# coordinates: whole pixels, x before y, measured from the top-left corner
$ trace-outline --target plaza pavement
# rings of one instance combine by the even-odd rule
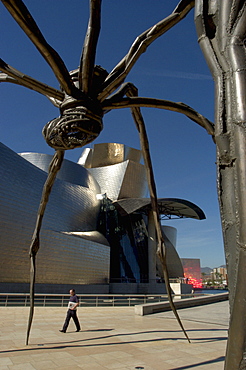
[[[182,370],[189,369],[208,370],[223,369],[228,327],[228,301],[179,310],[179,314],[191,340],[191,345],[185,338],[172,312],[165,312],[144,316],[137,316],[134,312],[134,307],[79,307],[78,314],[83,331],[76,333],[74,324],[71,320],[67,333],[60,333],[66,312],[66,308],[48,307],[35,307],[35,314],[28,347],[25,343],[27,323],[29,309],[25,307],[0,307],[0,370],[7,369],[19,369],[23,370],[40,369],[57,369],[62,370],[85,369],[95,370],[104,369],[126,369],[133,370],[137,369],[152,370]]]

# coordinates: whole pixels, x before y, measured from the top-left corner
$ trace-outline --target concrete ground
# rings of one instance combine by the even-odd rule
[[[25,345],[27,322],[29,309],[25,307],[0,307],[0,370],[7,369],[19,369],[23,370],[36,369],[57,369],[61,370],[78,369],[88,369],[92,370],[109,369],[180,370],[191,369],[208,370],[223,369],[227,337],[228,321],[228,301],[179,310],[179,314],[191,340],[191,345],[185,338],[172,312],[165,312],[152,315],[142,316],[135,315],[133,307],[79,307],[78,314],[83,331],[77,333],[72,320],[66,334],[60,333],[66,312],[66,308],[46,307],[35,307],[35,315],[29,345]]]

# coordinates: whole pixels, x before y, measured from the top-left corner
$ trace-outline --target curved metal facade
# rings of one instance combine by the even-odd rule
[[[164,225],[162,227],[163,235],[166,247],[166,261],[168,268],[169,277],[172,278],[183,277],[184,273],[182,263],[178,254],[176,250],[176,237],[177,231],[175,228]],[[164,277],[163,274],[163,268],[160,263],[158,259],[157,260],[157,267],[159,276]]]
[[[149,244],[150,234],[148,233],[150,204],[149,198],[145,198],[147,191],[147,183],[144,165],[140,164],[141,152],[121,144],[108,143],[95,145],[93,149],[85,149],[78,163],[65,160],[54,184],[44,216],[41,233],[41,246],[37,256],[37,284],[57,284],[62,285],[73,284],[80,285],[107,284],[109,280],[119,282],[124,280],[145,283],[156,277],[156,262],[150,268],[149,261],[155,254],[156,245]],[[0,283],[29,283],[29,261],[28,254],[42,191],[52,156],[38,153],[23,153],[19,155],[0,143],[0,250],[1,256]],[[191,202],[175,199],[159,199],[159,205],[164,212],[185,217],[202,218],[203,212]],[[167,247],[168,268],[171,277],[182,277],[182,266],[178,255],[174,247],[173,232],[170,239],[164,230]]]
[[[86,187],[92,189],[97,193],[100,193],[100,188],[98,184],[89,171],[84,168],[84,167],[73,162],[65,159],[62,164],[61,168],[57,175],[57,179]],[[31,153],[20,153],[19,155],[37,167],[44,171],[48,173],[49,165],[53,156],[51,155],[40,153],[35,153],[29,152]]]
[[[106,193],[107,197],[112,200],[122,199],[123,198],[138,197],[142,197],[146,196],[147,188],[147,184],[145,170],[144,166],[138,163],[128,160],[121,163],[103,167],[93,168],[89,169],[90,172],[95,178],[100,185],[102,193]]]
[[[103,237],[89,240],[82,235],[66,234],[68,232],[91,232],[96,230],[101,201],[97,199],[97,194],[100,189],[97,183],[86,170],[82,169],[85,174],[83,181],[88,186],[84,186],[57,179],[52,190],[43,221],[41,237],[41,247],[37,257],[38,261],[37,283],[70,284],[89,284],[104,283],[109,277],[109,269],[110,249]],[[1,144],[0,149],[0,174],[1,178],[0,189],[0,200],[1,204],[0,211],[0,237],[1,259],[2,265],[0,271],[0,282],[29,282],[29,263],[28,254],[30,242],[35,225],[36,213],[38,208],[42,190],[47,174]]]
[[[106,193],[107,197],[112,200],[116,200],[126,198],[141,198],[146,197],[148,190],[145,168],[140,162],[142,155],[141,151],[139,150],[128,147],[122,144],[114,143],[105,143],[101,144],[95,144],[93,149],[88,150],[88,148],[85,148],[78,162],[88,168],[90,172],[100,185],[102,193]]]

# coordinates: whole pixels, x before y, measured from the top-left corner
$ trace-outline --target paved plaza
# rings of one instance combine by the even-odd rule
[[[77,333],[72,320],[66,334],[60,333],[66,312],[66,308],[48,307],[35,307],[35,315],[29,345],[25,346],[25,340],[29,308],[23,307],[0,307],[1,320],[0,325],[0,370],[7,369],[19,369],[23,370],[40,369],[57,369],[61,370],[80,369],[87,369],[94,370],[107,369],[182,370],[189,369],[208,370],[223,369],[228,327],[228,301],[179,310],[179,314],[191,340],[191,345],[185,338],[172,312],[165,312],[152,315],[142,316],[135,315],[133,307],[79,307],[78,314],[83,331]]]

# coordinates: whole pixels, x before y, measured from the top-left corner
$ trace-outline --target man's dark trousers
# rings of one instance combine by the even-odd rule
[[[63,331],[66,332],[68,326],[70,321],[71,317],[73,318],[77,331],[81,330],[80,329],[80,326],[77,316],[76,310],[74,310],[68,309],[67,314],[63,328]]]

